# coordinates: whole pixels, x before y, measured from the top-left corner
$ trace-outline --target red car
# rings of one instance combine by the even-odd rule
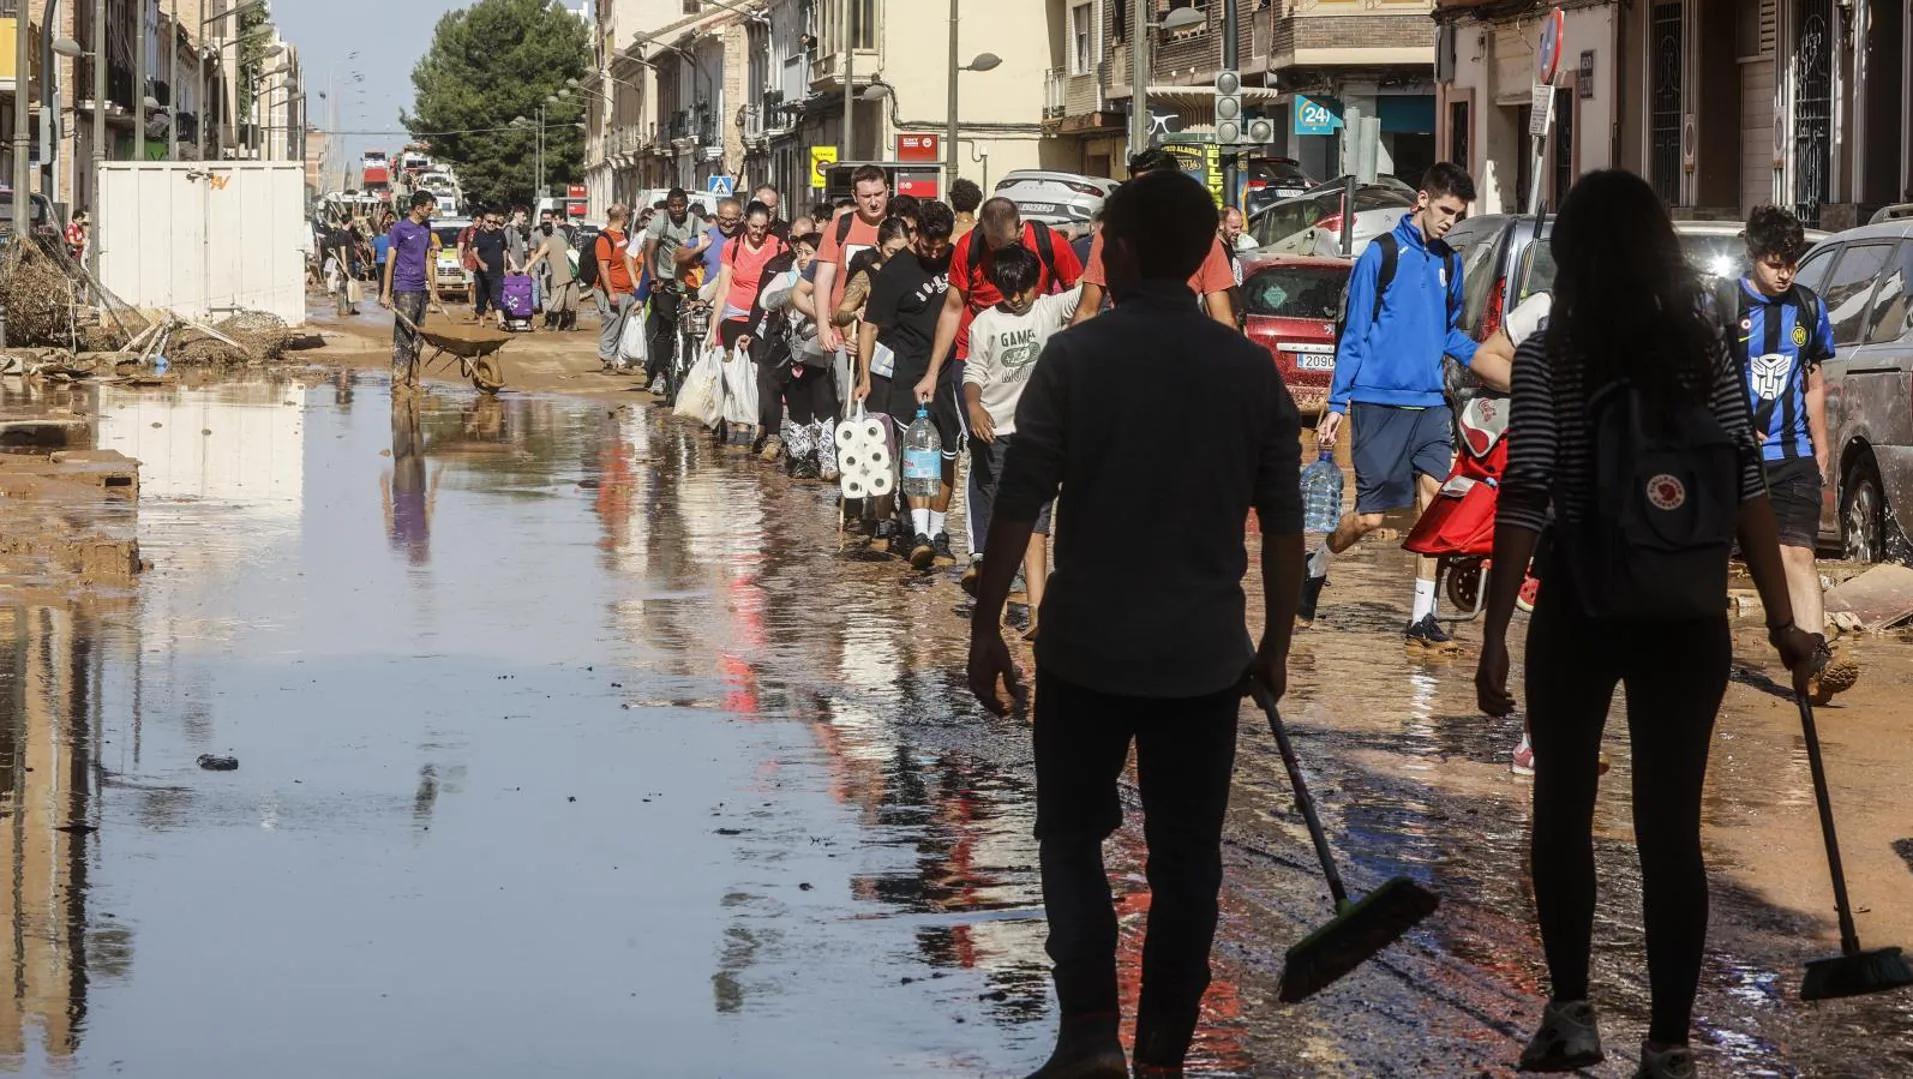
[[[1336,325],[1352,263],[1344,259],[1318,256],[1249,254],[1243,258],[1241,295],[1248,336],[1269,350],[1305,421],[1324,406],[1334,374]]]

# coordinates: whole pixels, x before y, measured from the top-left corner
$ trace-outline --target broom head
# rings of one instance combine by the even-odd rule
[[[1395,941],[1438,908],[1440,898],[1406,877],[1395,877],[1356,902],[1344,905],[1334,918],[1289,949],[1279,989],[1279,999],[1287,1004],[1301,1001],[1336,981]]]
[[[1913,986],[1913,970],[1898,947],[1887,947],[1808,962],[1800,994],[1803,1002],[1858,996]]]

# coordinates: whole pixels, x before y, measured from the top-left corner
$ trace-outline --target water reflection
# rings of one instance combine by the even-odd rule
[[[382,479],[381,489],[387,535],[393,548],[406,554],[411,566],[423,566],[429,562],[431,519],[436,500],[438,475],[434,474],[428,486],[426,461],[420,426],[420,396],[414,392],[394,395],[391,405],[391,471]]]
[[[13,1068],[39,1059],[58,1069],[75,1054],[88,1024],[90,987],[95,980],[124,977],[131,965],[132,929],[108,916],[95,923],[88,906],[94,835],[101,823],[97,803],[106,647],[99,640],[99,612],[90,603],[53,606],[14,605],[0,610],[0,734],[0,804],[5,807],[6,839],[0,843],[0,871],[10,929],[0,941],[0,960],[11,973],[11,992],[0,999],[0,1058]]]

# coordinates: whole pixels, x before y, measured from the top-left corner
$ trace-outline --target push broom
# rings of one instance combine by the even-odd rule
[[[1324,872],[1336,910],[1334,918],[1288,949],[1278,995],[1284,1003],[1298,1002],[1328,986],[1400,938],[1406,932],[1437,909],[1440,898],[1403,875],[1392,878],[1357,902],[1349,899],[1287,733],[1274,704],[1263,687],[1251,681],[1251,693],[1267,717]]]
[[[1812,707],[1803,694],[1797,698],[1832,881],[1841,938],[1841,955],[1808,962],[1800,994],[1803,1002],[1871,994],[1913,985],[1913,972],[1898,946],[1862,951],[1853,919],[1838,846],[1820,747]]]

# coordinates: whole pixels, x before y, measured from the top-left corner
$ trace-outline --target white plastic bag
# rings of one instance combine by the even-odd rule
[[[678,394],[675,410],[676,415],[693,419],[707,427],[714,427],[722,417],[724,397],[721,351],[713,350],[703,354],[687,374]]]
[[[755,425],[758,421],[759,396],[757,390],[756,367],[748,352],[742,348],[734,348],[723,362],[724,403],[722,411],[724,420],[735,427]]]
[[[619,354],[623,362],[631,366],[640,366],[646,363],[648,346],[647,321],[642,306],[634,304],[628,310],[620,333]]]

